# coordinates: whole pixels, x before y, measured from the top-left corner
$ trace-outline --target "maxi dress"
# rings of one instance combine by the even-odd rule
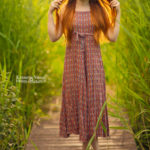
[[[93,134],[96,126],[101,109],[106,99],[105,75],[102,58],[101,55],[101,51],[100,44],[96,44],[93,33],[94,27],[91,22],[91,18],[90,11],[75,11],[73,21],[73,30],[71,43],[70,47],[66,45],[66,49],[64,63],[64,67],[62,83],[62,100],[60,116],[59,125],[59,136],[67,138],[72,134],[79,134],[79,140],[83,142],[87,142]],[[109,126],[107,108],[107,103],[103,113],[102,122],[106,129],[105,133],[100,123],[98,129],[96,132],[96,138],[101,136],[104,137],[109,136]]]

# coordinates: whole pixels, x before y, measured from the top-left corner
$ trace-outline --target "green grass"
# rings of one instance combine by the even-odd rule
[[[50,42],[47,30],[48,9],[50,4],[48,0],[39,1],[31,0],[4,0],[0,2],[0,63],[0,142],[0,149],[4,150],[11,149],[23,149],[26,142],[30,134],[33,120],[41,116],[46,114],[42,108],[43,105],[50,102],[53,95],[61,95],[63,67],[65,52],[65,46],[64,37],[54,43]],[[145,0],[142,1],[138,0],[120,0],[121,8],[121,19],[119,36],[116,43],[102,44],[101,49],[106,77],[107,84],[114,85],[117,87],[116,96],[111,98],[109,106],[113,109],[113,112],[109,111],[109,114],[120,119],[120,120],[124,126],[122,128],[118,127],[113,128],[128,129],[135,139],[138,150],[150,149],[150,116],[150,62],[150,51],[149,47],[150,31],[149,22],[150,14],[150,2]],[[38,76],[46,78],[46,82],[38,84],[34,83],[24,83],[16,82],[16,76]],[[126,115],[128,119],[121,116]]]
[[[8,101],[10,102],[6,101],[10,95],[2,96],[0,98],[0,122],[1,126],[0,131],[0,150],[14,149],[23,149],[31,130],[33,120],[47,114],[42,109],[43,104],[50,103],[52,95],[59,95],[61,91],[61,82],[62,66],[63,56],[57,57],[60,52],[57,51],[61,48],[64,51],[64,47],[61,42],[58,42],[57,47],[53,47],[54,45],[49,41],[47,31],[46,24],[48,8],[49,4],[48,1],[44,1],[16,0],[9,1],[9,0],[0,1],[1,10],[0,8],[0,67],[0,88],[1,86],[0,95],[6,92],[9,88],[14,87],[15,89],[14,93],[16,97],[15,103],[12,98]],[[25,77],[29,76],[32,77],[36,76],[42,77],[47,81],[40,83],[25,83],[17,82],[17,76]],[[13,126],[11,129],[9,122],[12,122]],[[57,67],[58,61],[62,64]],[[7,110],[4,114],[4,111],[7,107]],[[7,78],[8,74],[9,76],[8,81]],[[9,128],[9,132],[7,131]]]
[[[150,121],[150,103],[149,99],[150,95],[150,53],[149,48],[150,30],[149,26],[150,20],[149,22],[150,15],[149,10],[150,12],[150,2],[148,1],[131,0],[123,1],[121,0],[121,15],[120,32],[118,40],[115,44],[111,44],[105,47],[104,47],[109,54],[104,54],[104,59],[106,70],[106,75],[109,79],[114,80],[117,88],[117,96],[112,98],[113,105],[110,107],[114,107],[115,113],[117,114],[116,117],[121,117],[119,108],[119,113],[114,105],[124,110],[124,113],[129,117],[129,123],[126,124],[124,120],[123,124],[130,130],[134,137],[137,145],[137,149],[150,149],[150,125],[149,127]],[[108,57],[113,57],[115,54],[115,61],[114,61]],[[112,63],[113,61],[113,65],[109,65]],[[108,67],[110,69],[107,71]],[[110,77],[110,72],[112,72]]]

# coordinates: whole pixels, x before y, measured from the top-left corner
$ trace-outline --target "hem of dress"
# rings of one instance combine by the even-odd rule
[[[90,140],[90,137],[87,141],[87,139],[83,139],[80,135],[79,132],[73,131],[71,132],[70,132],[66,134],[59,134],[59,137],[68,138],[69,138],[71,134],[79,135],[79,140],[82,142],[86,142]],[[98,134],[94,136],[97,138],[100,137],[107,138],[111,136],[108,134],[106,134],[102,135]],[[91,138],[93,136],[92,134]]]
[[[59,135],[60,137],[69,138],[71,134],[74,134],[79,135],[79,132],[73,131],[72,132],[66,133],[65,134],[59,133]]]

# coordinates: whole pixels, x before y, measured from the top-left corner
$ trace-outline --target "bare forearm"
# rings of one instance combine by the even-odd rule
[[[120,24],[120,15],[121,15],[120,11],[118,11],[116,17],[114,28],[113,35],[114,40],[115,42],[119,34]]]
[[[51,41],[55,41],[55,37],[56,39],[55,35],[56,37],[55,32],[55,26],[52,13],[49,11],[48,14],[48,31],[49,37]]]
[[[108,39],[113,42],[115,42],[117,39],[119,33],[120,23],[120,18],[121,14],[120,7],[120,2],[117,0],[112,0],[110,1],[110,5],[113,9],[115,6],[116,10],[116,16],[114,26],[109,28],[107,34]]]

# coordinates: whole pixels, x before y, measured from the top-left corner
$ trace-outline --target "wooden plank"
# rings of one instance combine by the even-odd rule
[[[47,119],[41,119],[38,123],[34,123],[32,128],[31,133],[29,137],[28,142],[26,145],[25,150],[82,150],[82,143],[83,142],[79,141],[79,135],[74,133],[70,135],[71,136],[67,138],[61,137],[59,135],[59,121],[60,111],[55,113],[55,117],[58,117],[54,119],[45,118]],[[99,150],[136,150],[136,145],[133,137],[128,130],[126,130],[114,129],[110,128],[110,136],[108,137],[98,137],[98,140]],[[109,126],[112,127],[117,126],[121,127],[122,125],[119,119],[109,116]]]
[[[34,149],[35,150],[35,148],[32,143],[33,143],[37,146],[38,150],[60,150],[58,149],[65,150],[70,150],[68,149],[75,150],[82,149],[82,143],[83,142],[79,141],[79,135],[73,134],[71,134],[69,138],[64,138],[59,136],[59,122],[57,121],[43,120],[42,119],[40,127],[34,124],[32,128],[32,132],[31,133],[25,150],[30,150]],[[127,150],[136,150],[136,146],[132,136],[127,130],[110,129],[110,137],[98,137],[99,144],[98,144],[100,149],[103,150]]]

